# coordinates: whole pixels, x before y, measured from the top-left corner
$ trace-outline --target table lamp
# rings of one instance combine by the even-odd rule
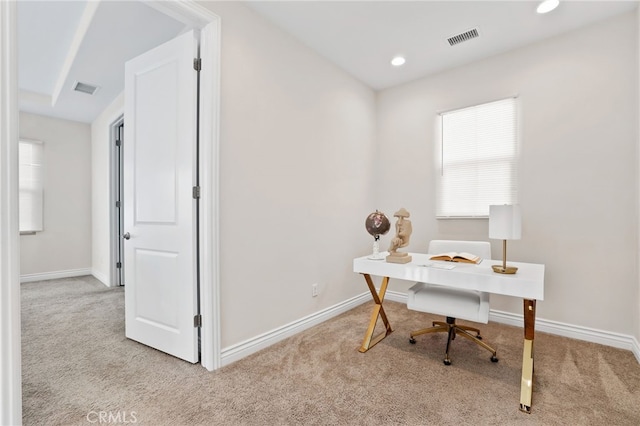
[[[493,272],[505,274],[515,274],[518,267],[506,266],[507,246],[507,240],[519,240],[521,237],[521,210],[519,205],[490,205],[489,220],[489,238],[503,240],[503,261],[502,265],[492,265]]]

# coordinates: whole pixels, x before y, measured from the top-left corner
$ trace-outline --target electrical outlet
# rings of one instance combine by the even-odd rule
[[[318,296],[318,285],[319,284],[315,283],[313,284],[312,285],[312,297],[314,297]]]

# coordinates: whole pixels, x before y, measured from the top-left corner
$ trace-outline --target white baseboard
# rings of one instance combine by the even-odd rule
[[[108,276],[102,273],[97,271],[94,269],[91,270],[91,275],[101,282],[103,284],[108,287],[110,287],[110,281]]]
[[[321,323],[327,320],[350,310],[363,303],[370,301],[371,297],[369,293],[362,294],[300,319],[268,332],[221,350],[221,366],[225,366],[274,344],[284,339]]]
[[[544,319],[540,318],[536,318],[535,330],[552,334],[623,349],[631,351],[640,364],[640,344],[636,338],[632,336],[574,325]],[[523,315],[494,310],[490,310],[490,315],[489,320],[493,322],[505,324],[523,328]],[[407,300],[407,294],[395,291],[387,291],[385,299],[405,304]]]
[[[361,304],[371,301],[371,295],[367,292],[343,302],[253,338],[223,349],[221,356],[221,365],[225,366],[309,328],[356,307]],[[623,349],[630,350],[640,364],[640,345],[636,337],[548,320],[536,317],[536,330],[542,332],[576,339]],[[490,321],[523,328],[523,315],[491,310],[490,315]],[[406,304],[407,297],[406,293],[394,291],[387,291],[385,298],[391,301]]]
[[[20,282],[23,283],[39,281],[56,279],[76,277],[81,276],[88,275],[92,275],[92,272],[90,268],[81,268],[83,269],[78,269],[59,271],[46,272],[42,273],[26,274],[20,276]]]
[[[640,343],[636,338],[632,338],[633,344],[632,342],[633,348],[632,346],[632,351],[638,362],[639,364],[640,362]]]
[[[632,336],[575,325],[558,322],[537,317],[535,321],[535,330],[551,334],[595,343],[632,351],[632,352],[640,364],[640,346],[637,339]],[[523,315],[493,310],[490,310],[490,321],[519,327],[523,327]]]
[[[387,291],[385,295],[385,300],[389,300],[400,303],[405,304],[407,303],[407,294],[405,293],[394,291]]]

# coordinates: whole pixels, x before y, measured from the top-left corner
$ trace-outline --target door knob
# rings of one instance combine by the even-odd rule
[[[131,233],[127,232],[123,235],[123,237],[125,240],[129,240],[130,238],[130,234]]]

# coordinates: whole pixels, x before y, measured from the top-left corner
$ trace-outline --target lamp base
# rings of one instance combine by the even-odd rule
[[[501,265],[492,265],[492,268],[494,272],[504,274],[515,274],[518,268],[517,267],[509,266],[504,267]]]

